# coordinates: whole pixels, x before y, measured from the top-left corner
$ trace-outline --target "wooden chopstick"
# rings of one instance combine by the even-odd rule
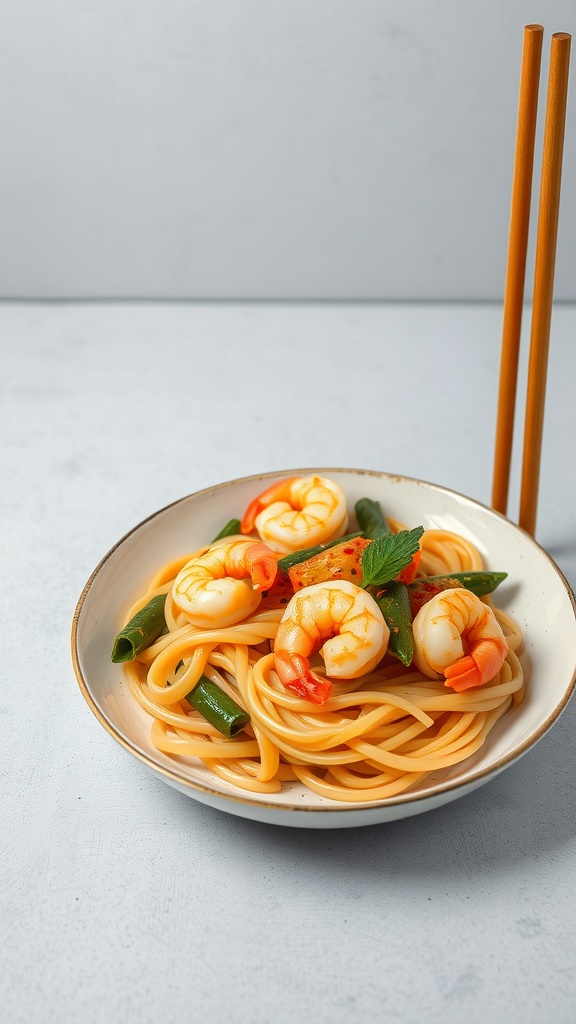
[[[524,437],[519,517],[519,525],[533,535],[535,530],[540,471],[546,385],[560,199],[562,162],[566,113],[571,37],[568,33],[556,33],[552,36],[545,125],[535,267]]]
[[[532,184],[543,29],[541,25],[526,25],[524,31],[513,178],[506,275],[504,295],[502,339],[492,498],[492,506],[503,514],[507,511],[518,371]]]

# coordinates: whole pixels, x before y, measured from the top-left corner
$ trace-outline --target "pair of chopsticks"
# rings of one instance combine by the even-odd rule
[[[531,534],[535,532],[544,414],[546,382],[554,281],[571,37],[567,32],[552,35],[544,135],[534,279],[519,514],[519,525]],[[506,276],[492,499],[493,508],[505,514],[507,510],[527,251],[543,30],[541,25],[527,25],[524,32]]]

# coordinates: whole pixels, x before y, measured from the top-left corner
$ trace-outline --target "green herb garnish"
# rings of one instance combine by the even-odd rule
[[[395,578],[409,564],[419,548],[419,541],[424,532],[424,528],[420,526],[411,530],[381,536],[375,539],[365,550],[362,557],[362,586],[365,588],[369,586],[382,586]]]

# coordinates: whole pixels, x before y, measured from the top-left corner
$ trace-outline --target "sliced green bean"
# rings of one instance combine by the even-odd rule
[[[186,699],[191,705],[197,711],[224,736],[232,738],[248,724],[250,720],[248,713],[242,708],[219,686],[204,675],[202,675],[193,690],[187,695]]]
[[[388,652],[397,658],[403,665],[408,666],[412,663],[414,648],[412,625],[412,618],[407,586],[399,581],[391,581],[384,589],[374,588],[369,588],[381,611],[390,631],[388,646]]]
[[[127,662],[133,660],[139,652],[150,646],[161,634],[166,628],[164,610],[166,595],[162,594],[151,599],[146,606],[137,613],[116,637],[112,651],[111,660],[115,663]]]
[[[507,577],[507,573],[501,572],[488,572],[478,571],[438,575],[418,578],[408,585],[408,594],[413,617],[415,617],[422,606],[445,590],[453,588],[464,588],[480,597],[492,593],[501,582]]]
[[[285,573],[293,566],[305,561],[338,544],[344,543],[358,537],[363,535],[361,530],[335,539],[327,543],[289,553],[278,561],[278,570]]]
[[[391,533],[390,527],[384,517],[379,503],[369,498],[364,497],[358,500],[355,505],[355,511],[358,524],[367,538],[374,539]]]
[[[508,574],[504,572],[471,571],[472,572],[450,573],[425,577],[415,580],[410,585],[411,590],[418,591],[418,586],[426,583],[441,584],[446,581],[455,581],[462,587],[469,590],[478,596],[484,596],[494,591],[505,578],[506,580]]]
[[[212,543],[229,536],[240,534],[241,530],[240,528],[241,524],[240,519],[231,519],[222,529],[213,540]]]

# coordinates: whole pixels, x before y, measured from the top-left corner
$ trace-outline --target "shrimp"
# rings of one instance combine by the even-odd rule
[[[389,629],[375,601],[366,591],[347,581],[330,581],[305,588],[292,597],[280,622],[274,648],[275,666],[279,679],[286,688],[301,697],[322,705],[331,694],[331,681],[318,675],[310,668],[308,657],[318,650],[324,660],[327,675],[332,678],[355,679],[372,670],[384,655],[388,645]]]
[[[191,624],[203,627],[226,627],[237,623],[254,612],[260,603],[263,594],[274,582],[277,572],[277,556],[263,543],[243,539],[211,546],[205,553],[188,561],[177,575],[172,588],[172,596],[175,603],[186,615]]]
[[[348,523],[348,515],[346,497],[340,486],[328,479],[315,475],[303,477],[295,477],[275,483],[253,500],[246,510],[241,523],[241,533],[246,534],[256,528],[262,540],[279,552],[286,553],[320,544],[343,535]]]
[[[502,666],[508,652],[508,646],[501,628],[491,608],[469,591],[463,588],[443,590],[420,608],[413,622],[414,648],[414,663],[428,678],[439,679],[444,674],[446,680],[445,685],[459,691],[480,686],[494,678]]]

